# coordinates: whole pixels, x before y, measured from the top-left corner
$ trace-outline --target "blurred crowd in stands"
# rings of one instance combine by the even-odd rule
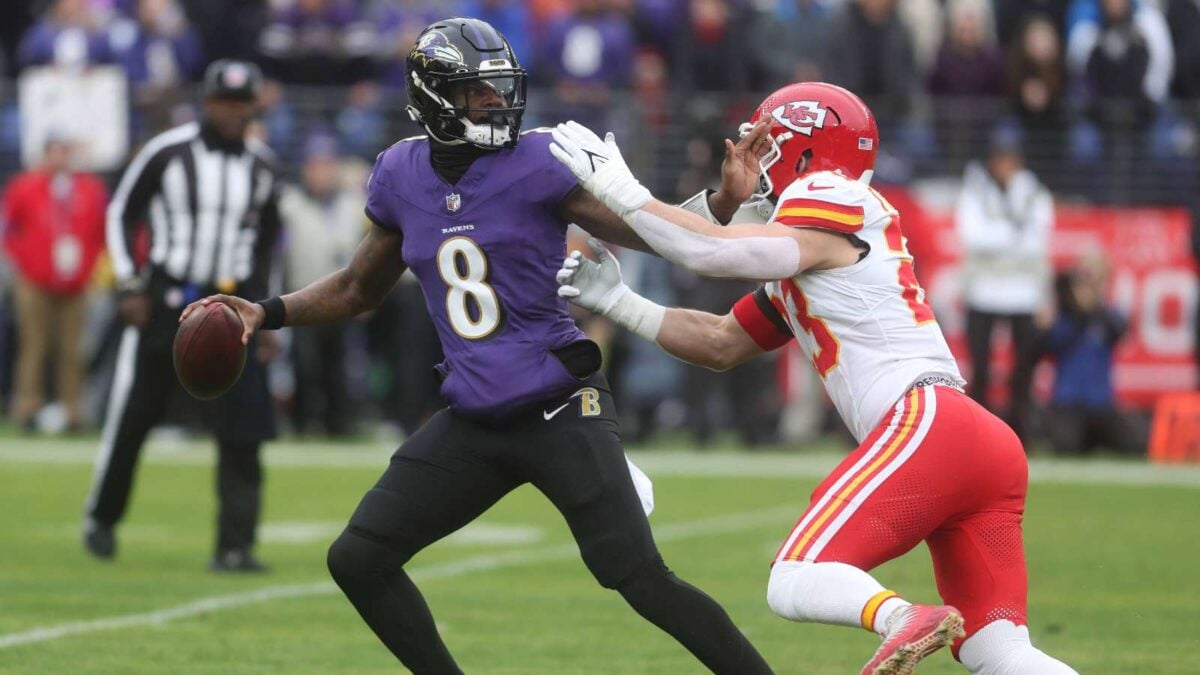
[[[488,20],[507,36],[532,78],[526,127],[572,119],[616,132],[642,177],[660,194],[684,198],[718,181],[722,144],[766,92],[791,81],[820,79],[845,86],[866,98],[880,120],[883,141],[877,175],[882,183],[961,174],[970,161],[983,159],[1002,137],[1055,196],[1101,203],[1189,204],[1196,187],[1197,114],[1200,104],[1200,0],[28,0],[0,2],[0,83],[0,131],[0,177],[19,171],[20,119],[14,81],[30,68],[45,66],[71,71],[115,64],[128,82],[131,144],[195,116],[193,86],[207,62],[235,56],[259,62],[269,76],[260,131],[295,184],[285,200],[284,279],[294,289],[344,263],[364,226],[359,212],[367,162],[391,141],[420,132],[403,113],[404,59],[422,27],[447,15],[468,15]],[[427,365],[439,356],[416,287],[406,279],[377,315],[348,327],[291,332],[291,365],[274,373],[297,429],[347,433],[360,413],[388,417],[409,431],[428,413],[435,390]],[[772,441],[783,410],[769,401],[776,369],[770,361],[723,379],[661,358],[647,345],[617,336],[609,359],[630,374],[615,373],[632,436],[646,435],[657,426],[689,426],[702,441],[723,425],[735,426],[748,443]],[[653,259],[630,256],[627,273],[654,300],[724,311],[744,287],[687,277]],[[96,423],[106,384],[104,356],[111,351],[111,331],[96,329],[81,338],[92,365],[90,414],[68,404],[67,425]],[[0,393],[9,393],[16,334],[11,302],[5,301],[1,344]],[[112,309],[98,293],[88,309],[88,326],[103,326]],[[29,426],[40,394],[12,409]]]
[[[12,76],[33,65],[75,68],[114,63],[126,73],[136,108],[135,139],[186,115],[187,88],[209,60],[233,56],[258,60],[273,79],[266,116],[270,138],[285,157],[294,160],[315,123],[332,127],[348,153],[368,157],[405,125],[396,105],[403,88],[403,61],[417,33],[434,19],[458,13],[491,21],[509,38],[542,96],[531,97],[532,123],[569,117],[600,126],[616,125],[609,111],[637,104],[650,125],[678,124],[680,116],[701,121],[739,119],[760,94],[795,80],[820,79],[840,84],[864,96],[884,124],[889,157],[879,173],[902,181],[913,171],[939,170],[946,155],[963,159],[983,151],[979,129],[1010,122],[1028,131],[1033,162],[1171,162],[1192,156],[1196,141],[1191,104],[1200,98],[1200,48],[1192,37],[1200,30],[1200,3],[1190,0],[579,0],[10,0],[0,10],[0,72]],[[325,115],[315,115],[299,86],[338,87]],[[1101,180],[1079,188],[1095,199],[1113,193]],[[1130,188],[1117,198],[1136,198],[1145,191]]]

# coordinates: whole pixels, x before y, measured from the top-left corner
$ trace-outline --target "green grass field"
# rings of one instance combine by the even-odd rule
[[[360,443],[350,448],[321,444],[276,444],[269,453],[268,496],[260,553],[274,568],[267,576],[227,577],[205,572],[212,534],[211,450],[201,443],[170,451],[155,446],[143,464],[129,519],[119,531],[119,559],[109,565],[86,558],[78,542],[79,513],[90,477],[94,440],[29,442],[0,440],[0,673],[394,673],[396,665],[329,580],[324,565],[325,550],[391,451],[382,443]],[[1030,624],[1036,643],[1086,673],[1200,673],[1200,574],[1200,468],[1153,468],[1137,464],[1036,462],[1026,523],[1031,582]],[[534,491],[525,487],[504,500],[475,526],[429,549],[411,563],[448,643],[469,673],[695,673],[701,670],[682,649],[626,608],[618,595],[598,588],[583,566],[557,513]],[[780,673],[852,674],[877,646],[877,639],[863,631],[788,623],[769,613],[764,598],[767,564],[819,477],[838,458],[826,451],[737,455],[659,451],[634,454],[655,482],[658,507],[651,519],[666,560],[677,573],[716,596]],[[918,602],[935,600],[927,552],[919,549],[877,571],[882,582]],[[937,654],[920,673],[964,673],[947,654]]]

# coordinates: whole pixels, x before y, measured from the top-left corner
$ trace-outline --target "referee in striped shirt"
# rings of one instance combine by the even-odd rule
[[[204,75],[203,119],[168,130],[151,139],[133,159],[115,190],[107,215],[107,243],[119,286],[119,313],[125,324],[91,488],[86,504],[83,542],[87,552],[106,560],[116,555],[115,527],[125,513],[140,452],[148,431],[161,420],[171,396],[181,391],[173,371],[172,346],[180,311],[192,301],[217,292],[252,298],[268,297],[269,263],[279,229],[275,170],[267,147],[246,137],[247,127],[257,115],[262,73],[252,63],[224,60],[212,63]],[[262,442],[275,436],[275,424],[263,363],[275,349],[264,340],[258,335],[240,381],[220,399],[200,404],[218,444],[217,491],[219,499],[215,553],[209,568],[218,571],[265,571],[252,552],[260,507],[262,469],[258,453]],[[142,228],[149,234],[148,262],[138,266],[136,252]]]

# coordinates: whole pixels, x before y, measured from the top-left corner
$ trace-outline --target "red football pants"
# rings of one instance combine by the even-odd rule
[[[814,490],[808,507],[777,554],[776,561],[842,562],[866,570],[904,554],[925,540],[931,553],[937,585],[943,600],[962,611],[968,636],[994,620],[1007,619],[1020,626],[1026,623],[1027,578],[1021,528],[1027,484],[1027,462],[1021,443],[1008,426],[963,393],[947,387],[930,386],[909,391],[877,429]]]

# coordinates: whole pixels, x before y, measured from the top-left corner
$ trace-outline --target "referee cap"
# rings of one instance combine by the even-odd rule
[[[203,94],[205,98],[231,99],[252,101],[257,99],[262,85],[263,75],[258,66],[250,62],[228,59],[221,59],[210,64],[204,73]]]

